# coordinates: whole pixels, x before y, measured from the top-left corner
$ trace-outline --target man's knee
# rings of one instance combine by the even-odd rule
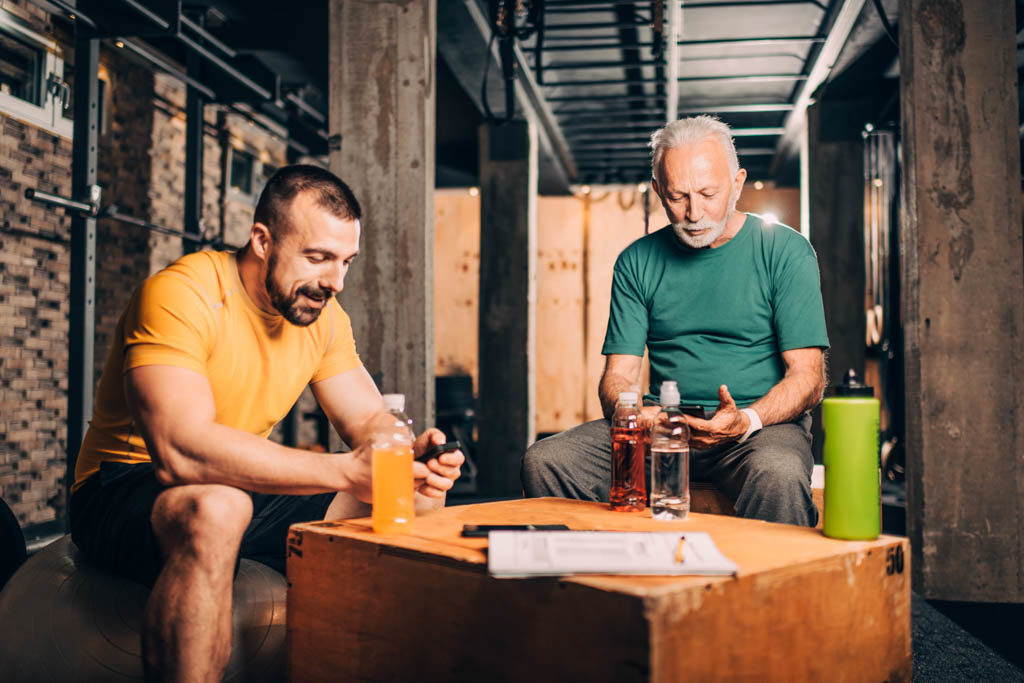
[[[234,487],[218,485],[188,485],[169,488],[158,496],[154,504],[151,517],[154,532],[165,555],[170,554],[176,550],[217,563],[229,560],[233,562],[241,539],[252,517],[253,510],[252,501],[248,494]]]
[[[528,448],[523,457],[521,468],[521,477],[525,492],[528,497],[549,495],[551,494],[543,490],[543,483],[550,474],[564,468],[565,450],[558,447],[557,442],[560,435],[556,435],[536,442]]]

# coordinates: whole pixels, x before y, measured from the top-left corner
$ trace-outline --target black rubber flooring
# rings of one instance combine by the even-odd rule
[[[912,649],[914,681],[990,681],[1001,682],[1024,681],[1024,605],[927,601],[913,593],[912,598]]]

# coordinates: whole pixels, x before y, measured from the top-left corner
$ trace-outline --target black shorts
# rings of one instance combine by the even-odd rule
[[[86,558],[102,567],[152,586],[163,564],[157,540],[151,526],[151,512],[157,496],[166,488],[157,481],[151,463],[135,464],[103,462],[99,472],[91,476],[72,495],[70,503],[70,523],[72,539]],[[255,560],[284,573],[285,567],[287,533],[291,524],[322,519],[335,495],[330,493],[307,496],[275,495],[250,493],[253,503],[253,517],[242,539],[239,557]]]

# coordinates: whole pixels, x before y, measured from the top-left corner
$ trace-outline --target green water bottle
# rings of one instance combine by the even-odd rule
[[[834,388],[834,393],[823,401],[822,410],[824,437],[823,455],[825,474],[823,534],[829,537],[848,540],[868,540],[877,538],[881,527],[879,436],[880,402],[874,396],[873,388],[858,382],[855,371],[850,369],[842,383]]]

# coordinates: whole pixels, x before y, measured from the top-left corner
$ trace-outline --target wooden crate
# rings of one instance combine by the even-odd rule
[[[289,538],[288,657],[292,681],[361,680],[388,681],[551,681],[806,680],[853,681],[911,680],[909,549],[906,539],[886,536],[870,542],[846,542],[825,538],[817,530],[694,512],[685,522],[659,522],[642,513],[615,513],[600,504],[558,499],[530,499],[448,508],[419,517],[412,535],[378,536],[370,532],[368,519],[293,525]],[[486,570],[486,540],[460,538],[463,523],[565,523],[574,529],[707,531],[740,569],[736,577],[653,577],[597,576],[516,580],[490,578]]]

